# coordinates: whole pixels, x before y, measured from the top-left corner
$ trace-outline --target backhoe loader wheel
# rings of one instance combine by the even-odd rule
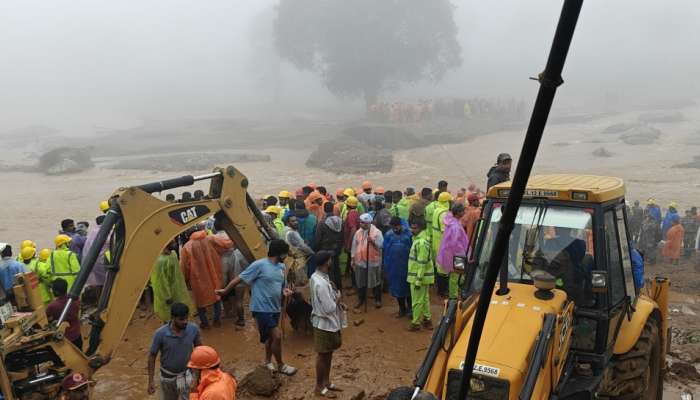
[[[411,400],[414,391],[414,387],[399,387],[391,391],[385,400]],[[420,390],[415,399],[422,400],[437,400],[435,396],[430,393]]]
[[[649,317],[640,336],[633,348],[628,352],[620,355],[614,356],[608,369],[608,375],[604,381],[598,394],[607,397],[618,400],[638,399],[649,400],[660,400],[662,380],[661,374],[660,345],[657,321]]]

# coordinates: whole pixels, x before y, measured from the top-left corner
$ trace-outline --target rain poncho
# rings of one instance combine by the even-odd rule
[[[648,205],[646,208],[646,213],[659,223],[661,222],[661,212],[660,208],[656,205]]]
[[[48,263],[39,259],[35,259],[27,266],[31,271],[35,272],[39,280],[39,288],[42,301],[46,304],[53,299],[53,295],[50,289],[51,280]]]
[[[172,304],[177,302],[185,304],[192,310],[192,304],[179,263],[176,253],[174,251],[167,254],[160,254],[151,272],[150,280],[153,291],[154,310],[161,320],[165,322],[171,320],[170,307]]]
[[[667,232],[671,229],[673,220],[677,218],[680,218],[676,210],[674,209],[669,209],[662,223],[661,230],[662,228],[662,237],[665,238],[667,237]]]
[[[186,281],[190,284],[195,304],[199,309],[216,303],[219,299],[214,290],[222,288],[222,277],[221,254],[234,246],[230,240],[217,235],[207,235],[207,231],[197,231],[192,234],[189,241],[182,247],[180,264]]]
[[[401,234],[396,234],[393,230],[389,230],[384,238],[384,246],[383,253],[385,273],[388,281],[390,294],[396,298],[401,298],[409,296],[409,286],[407,282],[408,262],[408,258],[412,243],[412,236],[408,230],[402,229]]]
[[[218,368],[212,369],[201,369],[199,383],[195,391],[190,393],[189,400],[235,400],[237,384],[232,376]]]
[[[631,251],[631,257],[632,271],[635,284],[637,289],[641,289],[644,285],[644,262],[642,257],[640,253],[636,249],[632,248]]]
[[[396,205],[399,217],[404,220],[408,220],[409,214],[410,205],[410,201],[408,198],[404,197]]]
[[[444,222],[445,228],[437,257],[438,264],[444,272],[449,273],[453,271],[454,255],[465,256],[469,245],[469,240],[459,220],[454,217],[450,211],[444,217]]]
[[[478,207],[468,206],[464,215],[461,219],[462,225],[469,239],[476,239],[473,235],[474,231],[477,227],[477,223],[481,216],[481,209]]]
[[[316,215],[310,214],[308,210],[295,210],[295,216],[297,217],[299,224],[298,231],[302,238],[308,246],[313,247],[315,243],[315,235],[317,222]]]
[[[356,283],[358,288],[373,288],[382,284],[381,270],[382,260],[383,238],[382,233],[373,225],[369,225],[369,229],[367,230],[361,228],[356,231],[353,239],[351,251],[352,262],[355,270]]]
[[[432,230],[431,237],[433,260],[436,264],[437,260],[437,256],[439,252],[443,234],[445,227],[444,218],[449,212],[449,202],[437,202],[432,213],[431,226]],[[438,267],[438,271],[444,275],[446,272],[442,271],[440,265],[435,265]]]
[[[77,255],[79,263],[82,258],[82,254],[86,241],[86,237],[79,233],[75,232],[69,233],[71,232],[60,231],[59,234],[64,234],[71,237],[71,241],[68,249]]]
[[[664,246],[662,250],[662,255],[672,260],[676,260],[680,259],[681,250],[681,246],[684,235],[684,231],[683,227],[679,224],[672,226],[668,231],[666,235],[666,241]]]
[[[106,274],[105,263],[106,265],[105,253],[109,248],[109,240],[106,240],[101,249],[86,283],[86,286],[103,286],[106,278]],[[86,251],[91,247],[95,239],[100,228],[100,226],[96,226],[90,230],[87,236],[84,247]]]
[[[359,221],[360,213],[355,209],[350,209],[346,217],[343,222],[343,240],[344,244],[343,246],[346,251],[350,252],[352,245],[353,240],[355,233],[359,227]]]
[[[5,257],[0,260],[0,282],[2,286],[6,293],[10,292],[14,284],[15,279],[15,275],[26,271],[24,265],[18,262],[10,257]]]

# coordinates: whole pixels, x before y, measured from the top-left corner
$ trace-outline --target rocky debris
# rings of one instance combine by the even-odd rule
[[[675,327],[671,327],[671,343],[676,345],[695,344],[700,343],[700,330],[686,330]]]
[[[603,147],[598,147],[600,148],[595,149],[592,153],[593,156],[598,157],[608,158],[613,156],[613,154]]]
[[[51,175],[58,175],[81,172],[88,169],[92,168],[94,164],[87,149],[80,148],[60,147],[47,152],[40,156],[37,168],[38,171]]]
[[[681,361],[674,361],[670,368],[670,372],[674,374],[677,377],[682,380],[696,382],[700,382],[700,374],[697,370],[696,367],[688,363]]]
[[[262,365],[257,367],[251,372],[246,375],[241,381],[238,389],[254,395],[269,397],[273,395],[281,385],[280,379],[270,370],[266,366]]]
[[[685,120],[684,115],[680,112],[650,112],[639,115],[638,120],[642,122],[649,123],[666,123],[681,122]]]
[[[111,169],[144,170],[152,170],[164,172],[199,170],[209,170],[215,166],[230,163],[261,162],[269,162],[272,158],[268,155],[252,154],[208,153],[188,153],[186,154],[176,154],[164,156],[146,157],[118,161],[107,165],[104,167]]]
[[[407,130],[403,128],[390,125],[358,125],[346,128],[343,132],[343,134],[357,141],[374,147],[378,147],[394,149],[409,149],[418,147],[425,144],[425,140],[420,139]]]
[[[390,172],[393,167],[393,156],[390,151],[385,151],[374,146],[371,146],[355,140],[340,139],[322,143],[318,147],[309,157],[306,163],[306,167],[317,168],[339,174],[362,174],[372,172]]]
[[[617,134],[625,132],[631,129],[636,128],[640,126],[640,124],[636,123],[618,123],[609,126],[604,129],[601,133],[606,134]]]
[[[649,126],[640,126],[630,130],[620,136],[620,139],[625,143],[631,145],[640,145],[653,144],[661,135],[661,131],[653,127]]]
[[[673,168],[695,168],[700,169],[700,156],[694,156],[693,160],[687,163],[684,163],[673,165]]]

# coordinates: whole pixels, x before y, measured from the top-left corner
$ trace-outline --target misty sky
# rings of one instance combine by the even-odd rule
[[[269,39],[273,0],[202,1],[166,0],[139,1],[35,0],[1,0],[0,5],[0,132],[37,123],[65,128],[118,127],[138,124],[142,119],[239,115],[252,104],[269,104],[278,92],[280,103],[311,108],[343,105],[324,90],[310,74],[295,72],[292,67],[275,59]],[[645,0],[587,0],[581,17],[565,72],[562,92],[571,98],[599,96],[609,91],[635,97],[675,95],[699,98],[700,44],[700,3],[690,0],[657,1]],[[388,97],[453,96],[509,96],[530,99],[536,91],[536,84],[526,79],[542,69],[562,3],[552,0],[510,0],[494,1],[456,0],[456,19],[463,48],[464,67],[450,73],[438,87],[423,85],[407,88]],[[349,104],[361,111],[361,101]],[[279,71],[278,82],[269,77]]]

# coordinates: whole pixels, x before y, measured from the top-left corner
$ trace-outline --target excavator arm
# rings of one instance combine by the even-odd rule
[[[56,324],[48,324],[42,304],[24,309],[2,324],[0,331],[0,389],[5,400],[56,398],[62,380],[67,374],[79,372],[89,377],[112,359],[133,315],[157,257],[168,244],[181,233],[213,216],[218,220],[237,247],[249,261],[266,256],[267,242],[276,237],[276,233],[265,221],[247,192],[248,180],[242,173],[232,166],[214,169],[212,173],[200,176],[188,176],[137,186],[117,189],[109,199],[110,207],[92,246],[83,253],[82,267],[69,293],[69,300]],[[89,315],[91,326],[88,351],[83,352],[63,337],[67,324],[63,322],[70,304],[78,299],[105,242],[109,244],[112,262],[107,268],[106,279],[96,310]],[[152,193],[188,186],[203,180],[210,180],[209,194],[200,200],[170,203],[159,200]],[[29,293],[30,303],[40,303],[33,273],[27,273],[22,278],[21,290]]]
[[[165,247],[181,233],[213,216],[220,220],[227,234],[246,258],[250,261],[266,256],[267,241],[276,237],[274,230],[267,225],[247,192],[248,180],[242,173],[232,166],[217,168],[213,173],[198,177],[188,176],[134,187],[120,188],[110,198],[110,208],[93,245],[86,254],[82,268],[70,293],[71,301],[78,298],[93,267],[100,250],[109,236],[114,261],[107,269],[105,284],[96,310],[90,317],[92,326],[87,353],[89,370],[81,371],[91,375],[111,359],[129,324],[148,279],[155,260]],[[172,203],[164,202],[150,194],[189,185],[201,180],[211,180],[209,192],[202,200]]]

